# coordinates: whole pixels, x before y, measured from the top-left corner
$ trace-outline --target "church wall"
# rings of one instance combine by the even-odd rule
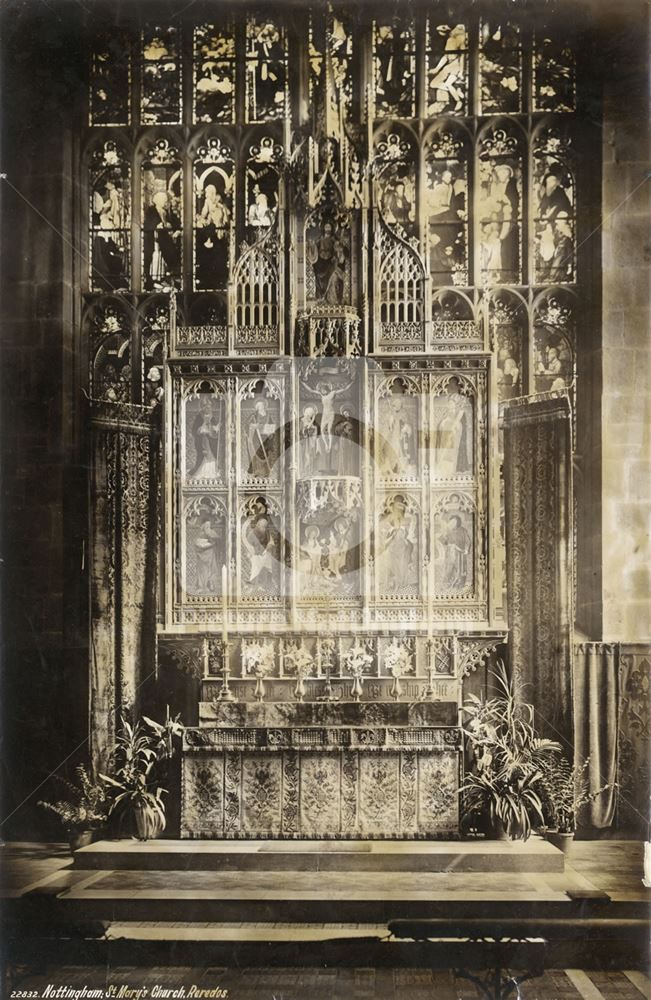
[[[625,642],[646,641],[651,635],[651,567],[649,541],[651,526],[651,376],[649,361],[651,322],[649,307],[651,247],[651,187],[648,181],[649,160],[648,11],[643,5],[623,9],[621,21],[609,21],[604,34],[603,152],[602,241],[603,267],[603,328],[602,351],[603,374],[602,471],[603,572],[603,638]]]
[[[81,542],[85,529],[85,473],[76,448],[71,389],[78,360],[74,242],[76,150],[73,140],[74,95],[79,84],[70,25],[42,21],[34,12],[19,18],[14,10],[12,25],[8,14],[5,31],[2,169],[19,194],[5,183],[1,189],[3,226],[2,477],[3,546],[2,670],[4,818],[86,737],[87,651],[83,626],[84,579]],[[34,794],[2,829],[3,836],[32,836],[46,828]]]

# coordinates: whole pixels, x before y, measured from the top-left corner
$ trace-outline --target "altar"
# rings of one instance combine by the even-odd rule
[[[172,323],[166,378],[166,539],[165,622],[159,633],[159,653],[190,665],[199,686],[198,724],[185,729],[182,756],[181,836],[199,839],[401,839],[458,837],[463,745],[460,716],[464,679],[496,652],[506,633],[499,625],[499,554],[491,448],[491,356],[483,349],[482,326],[469,325],[473,349],[419,358],[354,356],[349,348],[334,356],[247,360],[205,356],[205,345],[188,347],[195,334]]]

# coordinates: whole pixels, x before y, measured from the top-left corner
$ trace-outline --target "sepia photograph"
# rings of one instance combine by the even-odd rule
[[[0,453],[0,1000],[651,1000],[651,6],[641,0],[0,0],[0,296],[2,365]]]

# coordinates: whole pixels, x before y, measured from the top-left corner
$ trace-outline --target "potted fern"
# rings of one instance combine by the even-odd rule
[[[527,840],[534,827],[544,822],[540,783],[547,763],[561,749],[558,743],[538,736],[533,723],[533,707],[518,700],[513,684],[503,663],[499,661],[493,674],[497,685],[497,695],[491,698],[469,695],[462,708],[467,721],[462,728],[473,750],[474,758],[472,770],[467,773],[460,790],[466,812],[484,815],[489,825],[488,833],[494,837]]]
[[[544,768],[541,783],[545,819],[543,827],[546,838],[553,844],[567,854],[575,835],[578,810],[583,806],[593,801],[611,786],[607,783],[593,792],[589,792],[588,773],[590,757],[586,758],[581,766],[572,765],[563,753],[553,755]]]
[[[108,803],[105,785],[93,778],[84,765],[80,765],[75,768],[78,781],[74,783],[55,775],[54,777],[67,791],[67,797],[52,801],[39,801],[38,805],[56,815],[63,825],[67,833],[72,852],[91,843],[95,833],[106,821],[108,813]]]
[[[182,736],[183,727],[178,718],[171,718],[168,709],[165,723],[161,724],[144,716],[132,726],[123,716],[110,761],[112,774],[101,776],[112,796],[110,806],[109,815],[116,818],[121,832],[127,823],[141,841],[156,838],[163,832],[166,822],[164,796],[167,790],[159,784],[160,765],[171,758],[175,751],[175,738]]]

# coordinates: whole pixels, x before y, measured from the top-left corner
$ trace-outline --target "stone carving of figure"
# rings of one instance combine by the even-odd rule
[[[328,568],[332,577],[336,580],[340,580],[342,573],[346,573],[347,560],[351,545],[352,526],[348,518],[340,515],[335,521],[330,533],[328,549]]]
[[[270,526],[267,511],[261,503],[249,514],[243,527],[242,538],[244,547],[249,559],[249,574],[246,582],[250,585],[268,589],[273,585],[276,561],[276,544]]]
[[[438,476],[446,478],[470,471],[472,467],[470,414],[469,401],[458,392],[452,392],[446,399],[435,427],[434,439],[435,457],[435,468]]]
[[[335,426],[335,435],[337,439],[337,454],[336,475],[345,476],[355,475],[357,470],[355,447],[355,427],[350,408],[343,406],[340,412],[340,417]]]
[[[220,422],[211,400],[202,402],[200,413],[195,418],[193,425],[192,432],[196,456],[194,465],[189,474],[191,478],[220,478],[219,463]]]
[[[415,466],[414,443],[413,439],[414,433],[409,415],[406,411],[401,395],[394,395],[389,397],[387,409],[385,413],[386,425],[381,428],[383,439],[381,458],[381,465],[385,475],[410,475],[414,470]]]
[[[275,457],[275,444],[273,436],[276,428],[268,412],[268,405],[266,399],[259,399],[255,401],[253,413],[249,419],[246,431],[246,445],[249,464],[247,472],[254,478],[266,478],[270,476]]]
[[[447,531],[440,539],[444,552],[443,585],[444,590],[457,592],[465,589],[469,583],[469,556],[471,549],[471,537],[463,526],[461,517],[455,514],[450,517]]]
[[[217,549],[220,536],[215,515],[207,512],[202,515],[200,529],[194,541],[197,589],[200,594],[217,594],[220,583],[220,570]]]
[[[320,427],[321,437],[325,451],[330,452],[332,445],[332,434],[335,418],[334,402],[336,397],[346,391],[352,385],[352,381],[337,390],[330,382],[320,381],[314,390],[307,383],[303,383],[306,390],[311,394],[319,396],[321,401],[321,418]]]
[[[300,465],[302,474],[308,476],[314,474],[318,469],[319,459],[321,451],[319,428],[317,422],[317,411],[315,406],[310,404],[305,407],[301,416],[299,428],[300,450]]]
[[[385,593],[399,593],[407,591],[415,583],[415,561],[417,549],[416,516],[408,515],[404,500],[397,498],[391,502],[389,510],[383,519],[381,535],[383,544],[382,561]]]
[[[316,577],[323,577],[323,573],[321,564],[323,549],[318,526],[314,525],[309,525],[305,530],[305,536],[303,544],[301,548],[301,567],[302,571]]]

